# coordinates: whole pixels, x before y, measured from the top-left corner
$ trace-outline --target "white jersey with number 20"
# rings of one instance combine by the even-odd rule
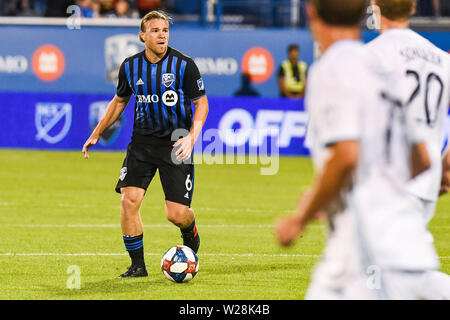
[[[426,230],[421,216],[411,208],[412,204],[406,186],[411,177],[410,156],[411,145],[423,141],[422,132],[410,118],[398,96],[390,77],[380,70],[376,60],[368,49],[357,41],[340,41],[329,48],[316,64],[311,68],[306,99],[306,105],[309,117],[308,130],[308,139],[316,169],[320,170],[328,158],[328,146],[341,141],[352,140],[359,141],[360,150],[358,164],[352,187],[344,197],[346,203],[344,212],[337,214],[332,222],[335,227],[327,247],[347,248],[356,245],[359,258],[365,268],[375,265],[390,269],[414,270],[435,269],[437,265],[437,258],[434,248],[425,239]],[[337,264],[342,264],[342,271],[348,267],[350,257],[340,256],[343,250],[327,250],[327,260],[333,260],[333,273]],[[349,212],[354,218],[341,223]]]
[[[423,126],[425,142],[431,161],[431,168],[413,179],[407,186],[410,193],[424,200],[437,201],[442,173],[441,152],[444,141],[444,129],[450,97],[450,55],[438,48],[429,41],[410,29],[392,29],[385,32],[372,41],[366,46],[369,51],[376,56],[382,72],[392,79],[394,92],[401,99],[412,119]]]

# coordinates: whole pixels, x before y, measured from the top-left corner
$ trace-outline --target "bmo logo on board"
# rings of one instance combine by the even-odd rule
[[[63,74],[65,67],[65,59],[63,54],[59,48],[53,45],[43,45],[36,50],[33,55],[32,61],[32,65],[33,71],[38,78],[43,81],[47,82],[51,82],[56,80]]]
[[[249,75],[252,82],[257,83],[262,83],[268,80],[272,76],[274,69],[274,60],[270,52],[266,49],[262,47],[252,47],[245,53],[243,57],[241,62],[242,72]]]

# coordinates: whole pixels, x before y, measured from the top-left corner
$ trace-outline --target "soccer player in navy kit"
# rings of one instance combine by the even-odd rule
[[[170,18],[162,11],[152,11],[142,18],[139,36],[140,40],[145,43],[145,50],[126,59],[120,68],[116,95],[110,103],[103,117],[86,142],[83,147],[84,158],[88,158],[88,149],[97,143],[102,132],[114,123],[124,110],[132,94],[136,97],[133,133],[115,191],[121,194],[121,224],[124,242],[132,262],[130,268],[119,277],[136,277],[147,276],[144,259],[143,242],[143,229],[139,210],[148,186],[158,169],[165,196],[165,208],[167,219],[180,228],[184,244],[197,252],[200,244],[200,240],[195,223],[194,211],[190,208],[194,186],[194,168],[191,157],[193,146],[200,133],[208,112],[208,103],[202,78],[197,67],[191,58],[168,46]],[[195,115],[192,110],[191,101],[195,106]]]

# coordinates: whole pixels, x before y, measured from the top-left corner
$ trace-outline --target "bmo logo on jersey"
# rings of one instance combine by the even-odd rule
[[[178,100],[178,95],[175,91],[171,90],[169,90],[165,92],[164,93],[162,96],[162,100],[165,105],[169,107],[175,106],[177,104]]]
[[[155,94],[151,95],[136,95],[136,99],[138,103],[158,103],[159,101],[159,96]]]
[[[177,104],[178,100],[178,95],[175,91],[171,90],[167,90],[169,91],[164,92],[161,99],[164,104],[169,107],[175,106]],[[138,103],[158,103],[160,100],[158,95],[157,94],[154,94],[150,95],[136,95],[136,99]]]

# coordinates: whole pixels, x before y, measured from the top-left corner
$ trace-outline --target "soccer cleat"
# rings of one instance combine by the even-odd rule
[[[200,245],[200,238],[197,231],[196,226],[194,226],[194,227],[191,231],[184,233],[182,233],[183,243],[183,245],[187,246],[192,249],[195,253],[197,253]]]
[[[122,274],[119,276],[120,278],[137,277],[144,277],[148,276],[147,270],[146,270],[145,266],[137,266],[131,265],[126,272]]]

